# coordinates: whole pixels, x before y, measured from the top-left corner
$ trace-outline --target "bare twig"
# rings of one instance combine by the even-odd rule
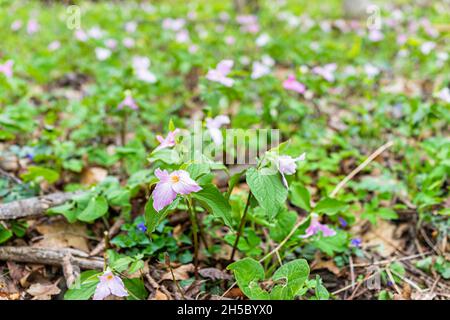
[[[81,251],[72,249],[57,249],[34,247],[19,247],[5,246],[0,248],[0,260],[7,261],[34,263],[38,264],[62,266],[66,255],[69,254],[72,256],[71,262],[75,265],[79,266],[82,269],[90,269],[103,270],[103,259],[89,258],[87,254]]]
[[[119,232],[122,225],[124,224],[125,220],[122,218],[118,218],[111,227],[108,232],[109,237],[113,237],[114,236]],[[94,249],[90,252],[89,256],[94,256],[98,255],[104,251],[106,245],[105,240],[106,239],[102,239]]]
[[[0,220],[17,219],[21,218],[38,216],[44,214],[46,210],[52,207],[60,205],[71,199],[75,196],[80,194],[79,192],[65,193],[60,192],[42,196],[19,200],[0,205]]]

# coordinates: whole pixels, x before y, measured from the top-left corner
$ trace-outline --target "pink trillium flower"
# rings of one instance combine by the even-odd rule
[[[126,48],[130,48],[134,47],[135,43],[135,40],[133,38],[127,37],[125,38],[124,38],[122,42],[123,44]]]
[[[306,156],[305,152],[299,156],[295,158],[290,157],[292,156],[282,155],[277,157],[276,162],[278,170],[280,173],[282,177],[283,183],[286,188],[289,188],[288,185],[285,175],[291,175],[295,173],[297,168],[297,166],[296,162],[299,161],[304,161]]]
[[[366,64],[364,67],[364,70],[366,74],[369,78],[373,78],[377,76],[380,72],[379,68],[370,64]]]
[[[313,214],[311,218],[311,221],[309,226],[306,230],[306,234],[301,237],[303,238],[307,238],[312,236],[320,232],[322,232],[322,233],[324,237],[328,237],[336,235],[336,231],[332,229],[326,225],[319,222],[319,218],[317,215]]]
[[[450,89],[447,87],[445,87],[436,94],[436,97],[449,104],[450,104]]]
[[[155,170],[155,176],[161,180],[157,183],[152,195],[153,201],[153,205],[154,209],[158,212],[168,205],[173,202],[178,194],[185,195],[202,190],[202,188],[192,179],[187,171],[182,170],[178,170],[173,172],[169,174],[167,170],[160,170],[159,168]]]
[[[150,59],[146,57],[136,56],[132,58],[132,66],[136,75],[139,80],[150,83],[155,83],[157,80],[156,76],[149,70],[150,64]]]
[[[226,87],[230,87],[234,84],[234,80],[231,78],[227,77],[227,76],[230,72],[234,64],[234,60],[221,60],[217,65],[215,69],[210,69],[207,74],[206,77],[208,80],[220,83]]]
[[[15,20],[11,25],[11,27],[10,27],[12,31],[18,31],[22,26],[22,21],[20,20]]]
[[[38,32],[40,27],[38,21],[34,19],[30,19],[27,24],[27,33],[30,34],[30,35],[35,33]]]
[[[253,15],[241,15],[236,17],[236,19],[237,23],[241,25],[241,31],[251,33],[255,33],[259,32],[259,26],[257,16]]]
[[[251,80],[252,79],[258,79],[270,73],[271,72],[270,67],[263,63],[258,61],[255,61],[252,66]]]
[[[436,47],[436,43],[431,41],[426,41],[428,42],[423,43],[420,48],[421,52],[425,55],[428,55]]]
[[[262,33],[256,40],[256,45],[260,47],[264,47],[265,46],[270,42],[271,38],[267,33]]]
[[[87,33],[88,33],[89,37],[96,39],[99,39],[104,36],[105,33],[100,27],[96,26],[91,28],[90,28]]]
[[[14,61],[12,60],[7,60],[4,64],[0,64],[0,73],[3,73],[7,78],[11,78],[13,75],[13,69]]]
[[[76,39],[79,41],[84,42],[86,42],[89,38],[89,37],[85,31],[81,29],[77,30],[76,30],[74,34]]]
[[[121,110],[125,107],[127,107],[133,110],[137,110],[138,108],[138,106],[134,100],[131,95],[127,95],[122,102],[118,105],[117,109],[120,110]]]
[[[206,126],[213,141],[216,146],[221,145],[223,142],[223,137],[220,128],[222,126],[230,123],[230,120],[228,116],[222,115],[220,115],[214,118],[207,118],[206,121]]]
[[[177,127],[174,131],[170,131],[166,137],[165,139],[162,135],[157,135],[157,137],[156,137],[160,144],[154,151],[170,147],[175,146],[176,143],[175,138],[176,134],[178,134],[180,130]]]
[[[312,72],[323,77],[326,81],[331,82],[333,82],[335,79],[334,72],[336,71],[337,67],[338,66],[334,63],[330,63],[332,64],[327,64],[322,67],[323,66],[317,66],[312,69]]]
[[[190,37],[189,33],[186,29],[182,29],[176,33],[175,38],[176,42],[181,43],[186,43],[190,41]]]
[[[61,45],[62,44],[58,41],[52,41],[48,46],[48,50],[51,51],[55,51],[59,49]]]
[[[93,299],[96,300],[102,300],[111,294],[119,297],[123,297],[128,296],[128,292],[126,290],[123,282],[120,277],[116,276],[110,271],[104,271],[103,275],[99,276],[100,281],[97,286],[95,292]]]
[[[169,18],[167,18],[163,20],[162,25],[163,29],[175,31],[179,31],[180,30],[184,27],[186,22],[185,20],[181,18],[177,19]]]
[[[283,88],[287,90],[294,91],[298,93],[303,94],[304,93],[306,89],[305,85],[296,80],[294,75],[290,74],[288,77],[283,83]]]
[[[125,31],[128,33],[134,33],[136,31],[137,27],[137,22],[133,21],[132,21],[125,23]]]
[[[108,39],[104,41],[105,46],[106,46],[110,49],[115,49],[117,46],[117,40],[113,39]]]
[[[384,34],[380,31],[376,29],[372,30],[371,30],[368,36],[368,39],[373,42],[378,42],[384,39]]]
[[[98,47],[100,48],[95,48],[95,52],[96,56],[99,61],[103,61],[107,59],[111,56],[111,50],[104,48],[102,48]]]

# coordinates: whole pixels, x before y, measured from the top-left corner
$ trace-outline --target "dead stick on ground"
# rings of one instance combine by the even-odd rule
[[[360,172],[377,157],[387,149],[393,145],[393,141],[390,141],[380,147],[374,152],[362,163],[341,181],[330,194],[330,197],[334,197],[348,182]],[[278,246],[261,259],[258,262],[262,262],[274,254],[278,252],[297,230],[301,226],[306,222],[309,216],[309,215],[303,219],[300,219],[294,226],[286,237],[282,240]],[[224,297],[238,282],[234,282],[231,287],[227,290],[225,292],[221,297]]]
[[[72,254],[72,263],[82,269],[88,269],[103,270],[103,259],[89,258],[87,254],[81,251],[72,249],[56,249],[33,247],[19,247],[5,246],[0,248],[0,260],[5,261],[9,261],[31,263],[47,265],[51,265],[62,266],[64,262],[64,257],[68,254]]]
[[[124,224],[125,220],[122,218],[118,218],[111,227],[108,232],[108,236],[111,237],[115,236],[120,230],[121,226]],[[89,255],[91,256],[95,256],[101,253],[105,248],[105,239],[102,239],[95,248],[91,251]]]
[[[59,193],[48,194],[48,195],[19,200],[0,205],[0,220],[17,219],[21,218],[38,216],[44,214],[46,210],[52,207],[60,205],[71,199],[76,195],[81,194],[78,192],[73,192],[69,193],[57,192]]]

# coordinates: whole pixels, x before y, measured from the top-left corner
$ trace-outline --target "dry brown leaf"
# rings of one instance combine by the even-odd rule
[[[189,273],[193,273],[195,268],[193,264],[186,264],[188,265],[183,265],[175,269],[173,269],[173,273],[176,280],[180,281],[181,280],[186,280],[190,278]],[[170,271],[167,271],[161,278],[161,280],[173,280],[172,275]]]
[[[154,297],[150,300],[169,300],[169,299],[166,294],[165,294],[159,290],[156,290]]]
[[[9,271],[9,275],[13,281],[14,280],[15,282],[19,282],[23,277],[29,273],[30,272],[26,271],[24,266],[16,263],[12,261],[7,261],[7,266]]]
[[[36,226],[36,230],[43,235],[43,239],[40,240],[33,245],[39,247],[62,248],[71,247],[85,252],[89,252],[88,243],[86,237],[87,233],[86,226],[78,223],[70,224],[63,220],[57,220],[59,221],[54,221],[49,224],[44,224]]]
[[[199,274],[204,278],[208,278],[214,280],[230,280],[232,279],[231,275],[230,275],[223,271],[216,268],[206,268],[199,270]]]
[[[38,283],[32,284],[28,290],[27,289],[27,293],[33,296],[33,300],[50,300],[51,296],[59,294],[61,291],[57,286],[59,279],[56,283],[52,284],[44,284]]]
[[[396,249],[403,249],[405,243],[404,239],[399,238],[395,237],[397,226],[385,220],[380,219],[376,226],[371,226],[371,229],[367,233],[363,235],[363,242],[366,247],[376,247],[380,255],[387,258],[388,257],[395,253]]]
[[[81,184],[88,186],[90,186],[98,183],[102,181],[106,178],[108,174],[107,170],[104,169],[99,167],[91,167],[84,170],[83,169],[81,180]]]
[[[342,271],[338,268],[333,260],[321,260],[313,264],[312,266],[312,270],[315,270],[326,269],[336,275],[339,275],[341,272]]]

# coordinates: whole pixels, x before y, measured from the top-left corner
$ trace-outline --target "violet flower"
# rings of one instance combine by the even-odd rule
[[[127,107],[133,110],[137,110],[138,108],[138,106],[132,97],[131,94],[128,94],[124,99],[118,106],[117,109],[120,110],[121,110],[125,107]]]
[[[27,33],[30,35],[34,34],[34,33],[38,32],[40,27],[39,24],[36,19],[30,19],[27,24]]]
[[[299,161],[304,161],[306,156],[305,152],[299,156],[295,158],[286,155],[278,156],[276,159],[276,163],[278,170],[280,173],[282,177],[283,183],[286,188],[289,188],[285,175],[291,175],[295,173],[297,168],[296,162]]]
[[[157,184],[152,194],[153,202],[153,208],[158,212],[168,205],[174,201],[178,194],[185,195],[202,190],[202,188],[192,179],[187,171],[182,170],[178,170],[173,172],[169,174],[167,170],[160,170],[159,168],[155,170],[156,177],[160,180]]]
[[[137,229],[142,232],[146,232],[147,230],[147,228],[144,223],[140,223],[137,225]]]
[[[324,237],[328,237],[336,235],[336,231],[332,229],[326,225],[319,222],[319,218],[317,215],[313,214],[311,217],[311,221],[309,226],[306,230],[306,234],[300,237],[304,238],[308,238],[320,232],[322,232],[322,233]]]
[[[360,238],[353,238],[350,243],[351,245],[352,246],[357,248],[361,247],[362,241]]]
[[[287,90],[294,91],[298,93],[303,94],[306,90],[306,89],[305,85],[296,80],[294,75],[290,74],[288,77],[283,83],[283,88]]]
[[[220,129],[222,126],[230,123],[230,120],[228,116],[223,115],[219,115],[214,118],[206,118],[206,126],[211,137],[216,146],[223,144],[223,137],[221,132]]]
[[[170,131],[165,139],[162,135],[157,135],[157,139],[160,143],[160,145],[155,148],[155,151],[158,150],[170,147],[175,146],[176,143],[175,138],[176,134],[180,131],[177,127],[174,131]]]
[[[229,87],[233,86],[234,82],[234,80],[226,76],[230,73],[232,66],[233,68],[234,61],[232,60],[221,60],[217,65],[215,69],[210,69],[207,74],[206,77],[208,80],[220,83],[225,86]]]
[[[8,78],[12,78],[13,74],[13,69],[14,61],[12,60],[7,60],[4,64],[0,64],[0,73],[2,73]]]
[[[123,297],[128,296],[128,292],[126,290],[123,282],[120,277],[114,275],[111,271],[108,270],[103,273],[103,275],[99,276],[100,281],[97,286],[95,292],[93,299],[96,300],[102,300],[111,294],[119,297]]]

